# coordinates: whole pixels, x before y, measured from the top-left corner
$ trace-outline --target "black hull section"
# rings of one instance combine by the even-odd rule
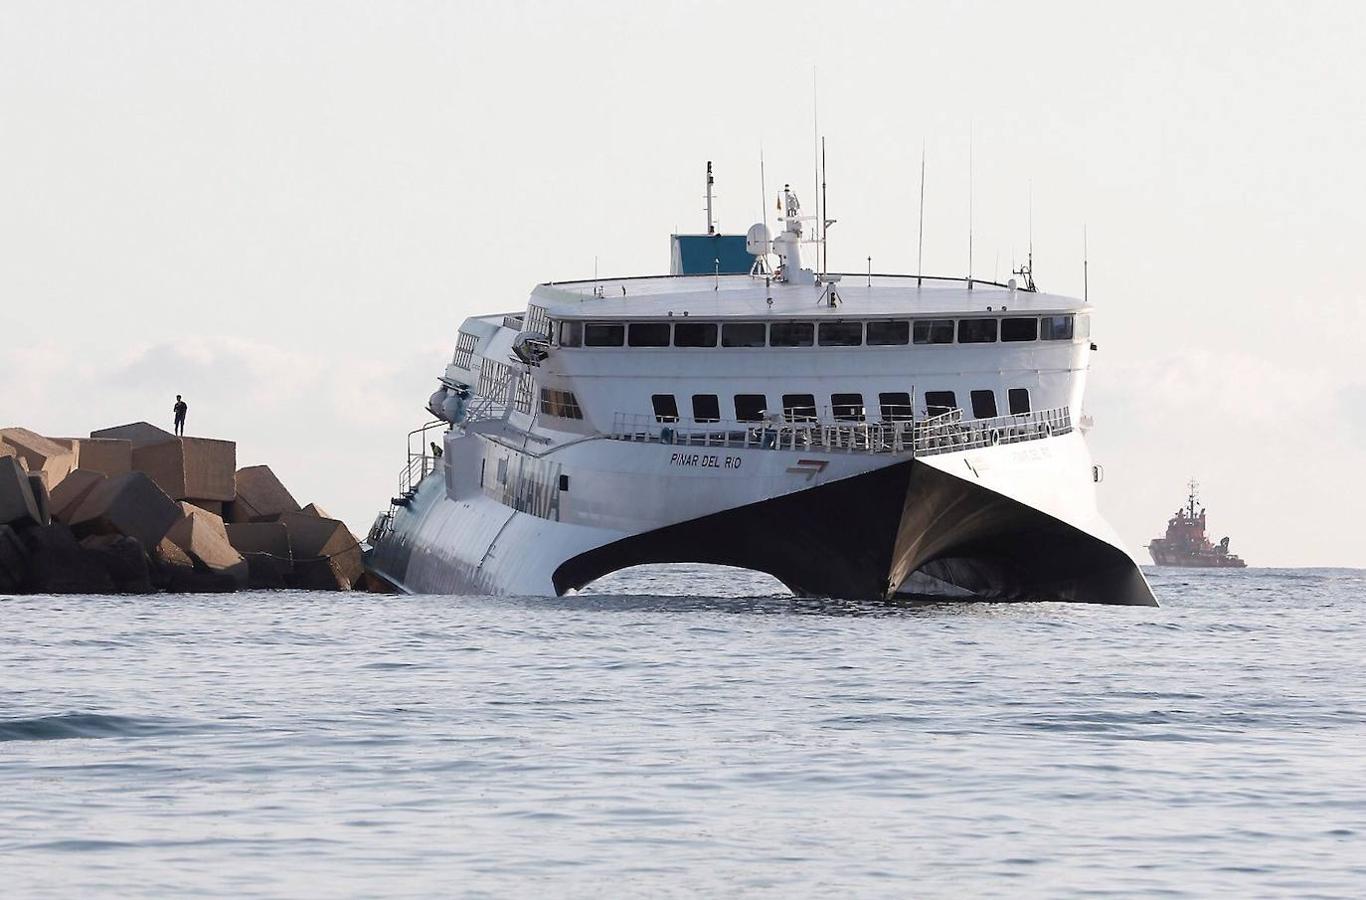
[[[1137,566],[1124,551],[1033,508],[919,462],[911,461],[629,537],[570,558],[555,571],[553,581],[558,594],[583,586],[608,573],[639,564],[687,562],[728,565],[770,573],[799,595],[855,599],[887,599],[912,573],[918,572],[987,600],[1038,600],[1155,606],[1156,602]]]

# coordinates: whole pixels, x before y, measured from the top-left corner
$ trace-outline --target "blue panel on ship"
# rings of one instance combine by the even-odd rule
[[[676,264],[675,274],[691,275],[712,274],[717,271],[718,260],[720,274],[748,274],[755,259],[746,249],[746,237],[742,235],[718,235],[674,235],[674,256]]]

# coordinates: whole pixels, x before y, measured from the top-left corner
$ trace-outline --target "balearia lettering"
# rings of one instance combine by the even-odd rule
[[[742,463],[742,458],[738,456],[728,456],[680,452],[673,452],[670,458],[670,465],[680,467],[712,468],[717,469],[736,470],[740,468]]]

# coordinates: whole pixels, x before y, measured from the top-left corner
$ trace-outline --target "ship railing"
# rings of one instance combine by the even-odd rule
[[[523,314],[504,314],[502,321],[502,326],[519,332],[523,330]]]
[[[956,409],[944,414],[917,421],[914,446],[914,454],[924,456],[1037,440],[1070,432],[1072,425],[1069,407],[1062,407],[979,419],[965,420],[960,409]]]
[[[720,420],[700,422],[660,421],[658,417],[644,414],[616,413],[609,438],[619,440],[693,447],[746,448],[806,451],[905,454],[923,456],[1035,440],[1071,431],[1070,415],[1066,407],[965,421],[961,409],[922,419],[894,421],[821,421],[814,416],[804,420],[805,412],[778,420],[752,421]]]

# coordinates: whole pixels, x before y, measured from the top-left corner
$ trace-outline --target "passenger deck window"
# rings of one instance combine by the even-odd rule
[[[717,395],[693,395],[692,400],[693,421],[700,423],[720,421],[719,399]]]
[[[746,422],[759,422],[763,420],[767,405],[766,395],[744,394],[734,396],[735,417],[737,421]]]
[[[639,322],[629,324],[628,345],[634,347],[668,347],[670,343],[670,324],[666,322],[662,323],[647,323]]]
[[[799,395],[791,394],[782,395],[784,417],[791,421],[815,421],[817,416],[814,395],[806,394]]]
[[[615,323],[586,323],[584,329],[584,345],[590,347],[619,347],[624,345],[625,328],[623,324]]]
[[[997,406],[994,391],[990,390],[973,390],[970,394],[971,405],[974,418],[981,419],[993,418],[997,416]]]
[[[560,322],[559,331],[560,337],[559,342],[561,347],[578,347],[582,345],[583,337],[583,323],[575,321]]]
[[[869,346],[907,345],[909,341],[910,329],[910,320],[892,320],[890,321],[871,321],[867,323],[867,334],[866,341]]]
[[[1022,318],[1006,318],[1001,321],[1001,342],[1015,342],[1036,341],[1038,333],[1038,321],[1035,317]]]
[[[774,322],[770,328],[770,347],[808,347],[813,345],[814,339],[814,324],[809,322]]]
[[[1069,315],[1041,317],[1041,340],[1071,340],[1073,336],[1073,316]]]
[[[766,342],[766,325],[762,322],[734,322],[723,324],[721,334],[722,347],[764,347]]]
[[[656,421],[670,423],[679,421],[677,402],[673,394],[663,395],[657,394],[652,396],[652,403]]]
[[[863,326],[861,322],[822,322],[819,326],[819,345],[824,346],[837,346],[841,347],[860,346],[863,342]]]
[[[831,394],[831,403],[833,418],[838,421],[864,421],[865,415],[863,397],[858,393]]]
[[[541,388],[540,395],[540,408],[542,413],[551,416],[570,419],[583,419],[583,414],[574,394],[570,391],[548,388]]]
[[[958,407],[954,391],[928,391],[924,394],[927,411],[930,416],[940,415],[951,411]]]
[[[886,392],[879,394],[881,420],[885,422],[894,421],[908,421],[913,418],[911,400],[909,393],[901,392]]]
[[[995,342],[997,338],[997,319],[978,318],[980,319],[964,319],[958,321],[958,340],[959,344],[968,343],[982,343]]]
[[[715,347],[717,342],[718,327],[716,323],[686,322],[676,322],[674,328],[674,347]]]
[[[1013,388],[1008,390],[1008,406],[1010,414],[1027,414],[1031,411],[1029,393],[1027,389],[1023,388]]]
[[[913,324],[913,344],[949,344],[953,342],[954,320],[916,320]]]

